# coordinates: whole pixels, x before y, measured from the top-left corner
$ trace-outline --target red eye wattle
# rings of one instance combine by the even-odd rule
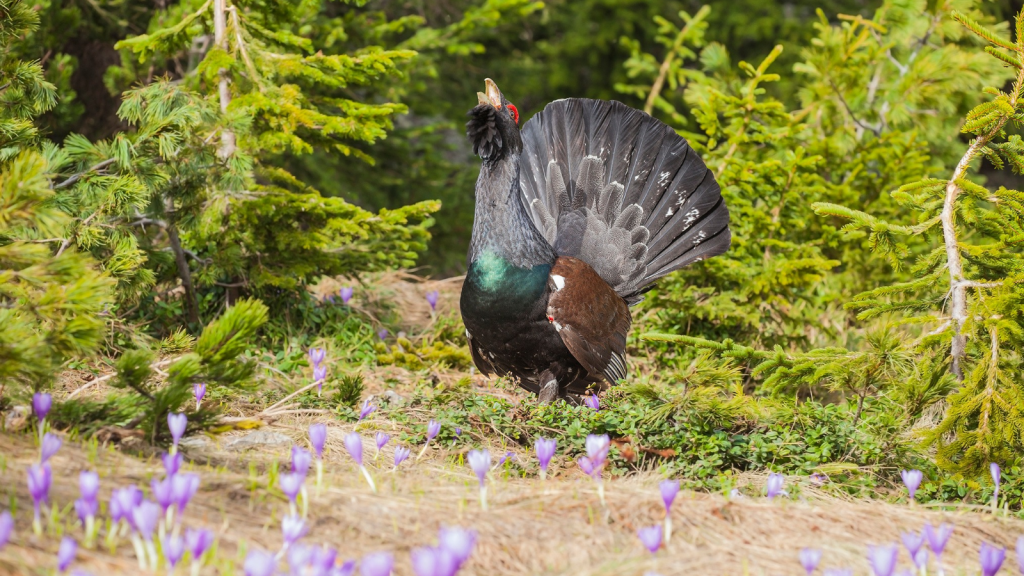
[[[515,123],[518,124],[519,118],[519,114],[517,108],[513,105],[511,104],[507,104],[506,107],[512,112],[514,119]]]

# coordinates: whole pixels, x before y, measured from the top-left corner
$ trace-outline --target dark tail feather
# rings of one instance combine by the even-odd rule
[[[584,259],[629,302],[639,301],[645,288],[660,277],[689,264],[724,252],[730,246],[729,216],[713,174],[683,138],[660,121],[617,102],[567,98],[552,103],[528,122],[523,129],[524,146],[520,177],[522,191],[536,223],[560,254]],[[562,181],[549,182],[549,175]]]

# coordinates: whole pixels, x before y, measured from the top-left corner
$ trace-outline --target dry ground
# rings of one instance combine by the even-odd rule
[[[607,510],[601,507],[591,481],[568,465],[545,483],[532,477],[494,477],[489,493],[490,511],[479,510],[475,478],[442,447],[429,449],[423,459],[395,474],[385,471],[394,446],[387,446],[374,473],[380,487],[379,495],[371,493],[342,448],[341,439],[352,427],[331,422],[326,460],[327,488],[312,500],[310,541],[338,546],[342,557],[355,557],[376,550],[393,550],[398,558],[397,575],[411,575],[407,552],[414,547],[433,543],[439,525],[459,525],[479,530],[478,547],[464,575],[558,574],[570,575],[640,575],[650,570],[666,575],[798,574],[797,552],[807,545],[825,550],[823,566],[849,566],[866,575],[866,544],[898,540],[900,531],[919,529],[924,522],[956,524],[955,536],[944,558],[948,573],[977,574],[977,549],[982,540],[1012,548],[1016,537],[1024,533],[1024,523],[976,510],[943,511],[871,501],[847,501],[804,489],[806,501],[774,501],[751,498],[729,501],[719,495],[683,492],[674,507],[675,534],[670,544],[653,556],[640,547],[635,530],[660,521],[661,506],[657,490],[658,478],[649,475],[607,481]],[[221,560],[229,565],[246,545],[275,549],[280,545],[278,522],[286,503],[266,490],[266,470],[272,461],[287,462],[291,444],[281,443],[239,450],[230,443],[250,432],[237,431],[204,441],[193,440],[186,452],[191,468],[202,475],[203,485],[186,514],[189,525],[203,525],[218,533]],[[57,537],[36,538],[30,531],[30,504],[23,471],[37,453],[28,435],[0,433],[0,450],[4,457],[0,484],[19,509],[16,536],[0,554],[0,574],[51,574]],[[114,487],[134,483],[147,487],[151,477],[161,471],[158,461],[109,446],[93,449],[69,440],[54,460],[54,502],[65,508],[77,497],[77,471],[95,467],[102,475],[101,501]],[[105,550],[81,550],[78,565],[102,576],[140,574],[127,542],[112,555]],[[279,420],[265,429],[303,444],[308,419]],[[361,429],[388,428],[383,419],[362,424]],[[744,476],[743,483],[761,484],[762,476]],[[1016,561],[1010,551],[1006,570]],[[231,572],[208,568],[208,574]],[[367,435],[367,454],[373,450]]]

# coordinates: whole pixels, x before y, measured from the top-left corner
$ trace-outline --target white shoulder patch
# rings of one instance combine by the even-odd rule
[[[565,280],[563,276],[559,275],[552,275],[551,278],[555,285],[556,291],[563,289],[565,285]]]

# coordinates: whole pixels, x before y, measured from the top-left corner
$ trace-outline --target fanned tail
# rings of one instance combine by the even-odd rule
[[[641,301],[643,291],[657,279],[687,265],[725,252],[730,244],[729,216],[715,177],[686,141],[668,126],[646,114],[618,102],[583,99],[566,99],[553,102],[526,124],[522,132],[524,145],[520,166],[520,185],[534,223],[560,256],[573,256],[586,262],[630,304]]]

